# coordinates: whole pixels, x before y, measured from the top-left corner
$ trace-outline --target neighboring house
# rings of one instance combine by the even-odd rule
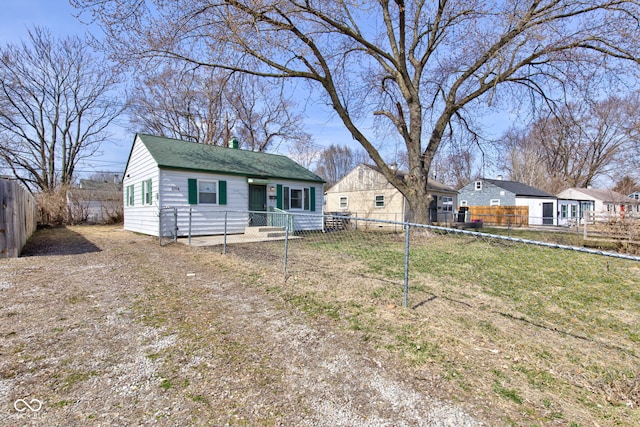
[[[92,223],[114,223],[122,220],[123,211],[122,188],[122,183],[116,174],[112,182],[81,179],[78,187],[70,188],[67,192],[67,204],[73,221],[76,222],[86,221]]]
[[[629,197],[636,200],[640,200],[640,191],[637,191],[629,195]]]
[[[407,221],[409,217],[408,203],[405,198],[396,188],[392,186],[380,171],[378,167],[364,164],[359,164],[326,192],[326,212],[350,213],[361,218],[381,219],[391,221]],[[433,180],[429,180],[427,185],[429,194],[433,197],[430,204],[430,218],[432,222],[451,222],[454,218],[454,208],[457,202],[457,192],[443,184]],[[396,171],[397,176],[401,179],[405,178],[406,172]]]
[[[191,235],[204,235],[221,234],[225,232],[225,212],[230,212],[226,233],[242,233],[247,225],[265,225],[270,216],[266,212],[279,210],[283,212],[300,213],[321,213],[323,204],[323,179],[284,156],[208,145],[142,134],[137,134],[134,140],[125,171],[123,183],[124,207],[124,229],[146,234],[167,236],[177,225],[177,236],[187,236],[191,226]],[[311,230],[322,229],[322,217],[318,215],[296,216],[296,229]],[[177,224],[173,223],[171,209],[177,219]]]
[[[552,225],[556,224],[557,201],[555,196],[551,194],[519,182],[499,179],[480,179],[470,183],[459,190],[460,210],[463,211],[467,209],[474,214],[474,207],[489,207],[493,209],[482,210],[478,209],[477,212],[482,212],[489,217],[495,217],[497,221],[489,221],[505,224],[505,219],[500,217],[495,214],[503,211],[505,216],[511,212],[503,207],[514,207],[513,211],[518,213],[514,216],[525,216],[522,225]],[[476,213],[473,217],[480,216]]]
[[[567,200],[571,203],[579,205],[578,213],[579,218],[583,218],[587,212],[591,212],[595,215],[596,219],[606,221],[624,217],[625,215],[632,214],[638,215],[640,211],[640,200],[634,199],[620,193],[610,190],[586,188],[569,188],[558,194],[558,199],[563,199],[562,203]]]

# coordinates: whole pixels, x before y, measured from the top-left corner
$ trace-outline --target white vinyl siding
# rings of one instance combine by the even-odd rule
[[[124,229],[150,235],[158,236],[158,213],[157,206],[151,204],[152,196],[152,189],[155,187],[154,182],[158,182],[159,172],[156,163],[144,145],[137,139],[132,149],[127,168],[124,174],[123,183],[125,197],[131,203],[126,203],[124,207]],[[147,199],[147,192],[145,192],[148,183],[149,190],[148,195],[151,199]]]
[[[177,209],[178,235],[182,237],[187,236],[190,228],[193,236],[204,235],[223,234],[225,230],[224,224],[225,212],[229,212],[226,232],[231,233],[243,233],[248,223],[248,213],[249,185],[246,177],[182,170],[160,169],[142,142],[136,138],[129,160],[123,182],[123,197],[125,202],[124,223],[125,230],[156,236],[161,232],[166,235],[173,230],[173,210],[164,208]],[[303,205],[311,213],[322,211],[323,201],[323,185],[292,181],[274,181],[268,187],[284,186],[302,189]],[[189,184],[191,180],[217,183],[215,195],[217,204],[189,204]],[[320,215],[309,215],[296,218],[296,230],[321,230],[323,222]],[[143,182],[151,182],[148,186],[152,203],[142,203],[148,200],[142,189]],[[171,218],[169,226],[165,220],[161,223],[161,219]],[[131,195],[132,206],[126,203]],[[275,208],[275,199],[269,201]]]

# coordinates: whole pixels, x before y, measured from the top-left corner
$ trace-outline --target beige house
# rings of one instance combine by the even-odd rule
[[[401,222],[409,219],[408,204],[405,198],[396,188],[392,186],[376,166],[359,164],[326,192],[325,199],[325,213],[347,213],[360,218],[367,218]],[[451,223],[454,219],[454,211],[457,204],[457,192],[449,187],[434,180],[429,180],[428,184],[429,192],[433,199],[430,204],[430,214],[432,222]],[[398,171],[397,176],[403,180],[406,173]]]

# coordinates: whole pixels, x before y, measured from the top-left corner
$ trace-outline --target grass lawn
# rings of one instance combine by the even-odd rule
[[[415,376],[437,384],[444,397],[462,402],[508,425],[640,425],[640,263],[600,256],[464,235],[456,237],[424,232],[413,233],[410,245],[409,308],[402,308],[405,240],[403,234],[355,232],[311,234],[289,244],[287,272],[284,283],[269,288],[312,316],[325,316],[354,331],[358,339],[398,355],[414,368]],[[273,267],[275,271],[283,265],[267,255],[282,256],[281,247],[265,245],[260,251],[264,258],[255,268]]]

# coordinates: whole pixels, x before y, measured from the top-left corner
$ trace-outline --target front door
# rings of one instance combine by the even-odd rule
[[[266,185],[261,185],[249,184],[249,201],[250,221],[250,225],[257,226],[267,225],[267,215],[259,212],[266,212],[267,208]]]
[[[553,225],[554,221],[553,203],[543,203],[542,206],[543,221],[543,225]]]

